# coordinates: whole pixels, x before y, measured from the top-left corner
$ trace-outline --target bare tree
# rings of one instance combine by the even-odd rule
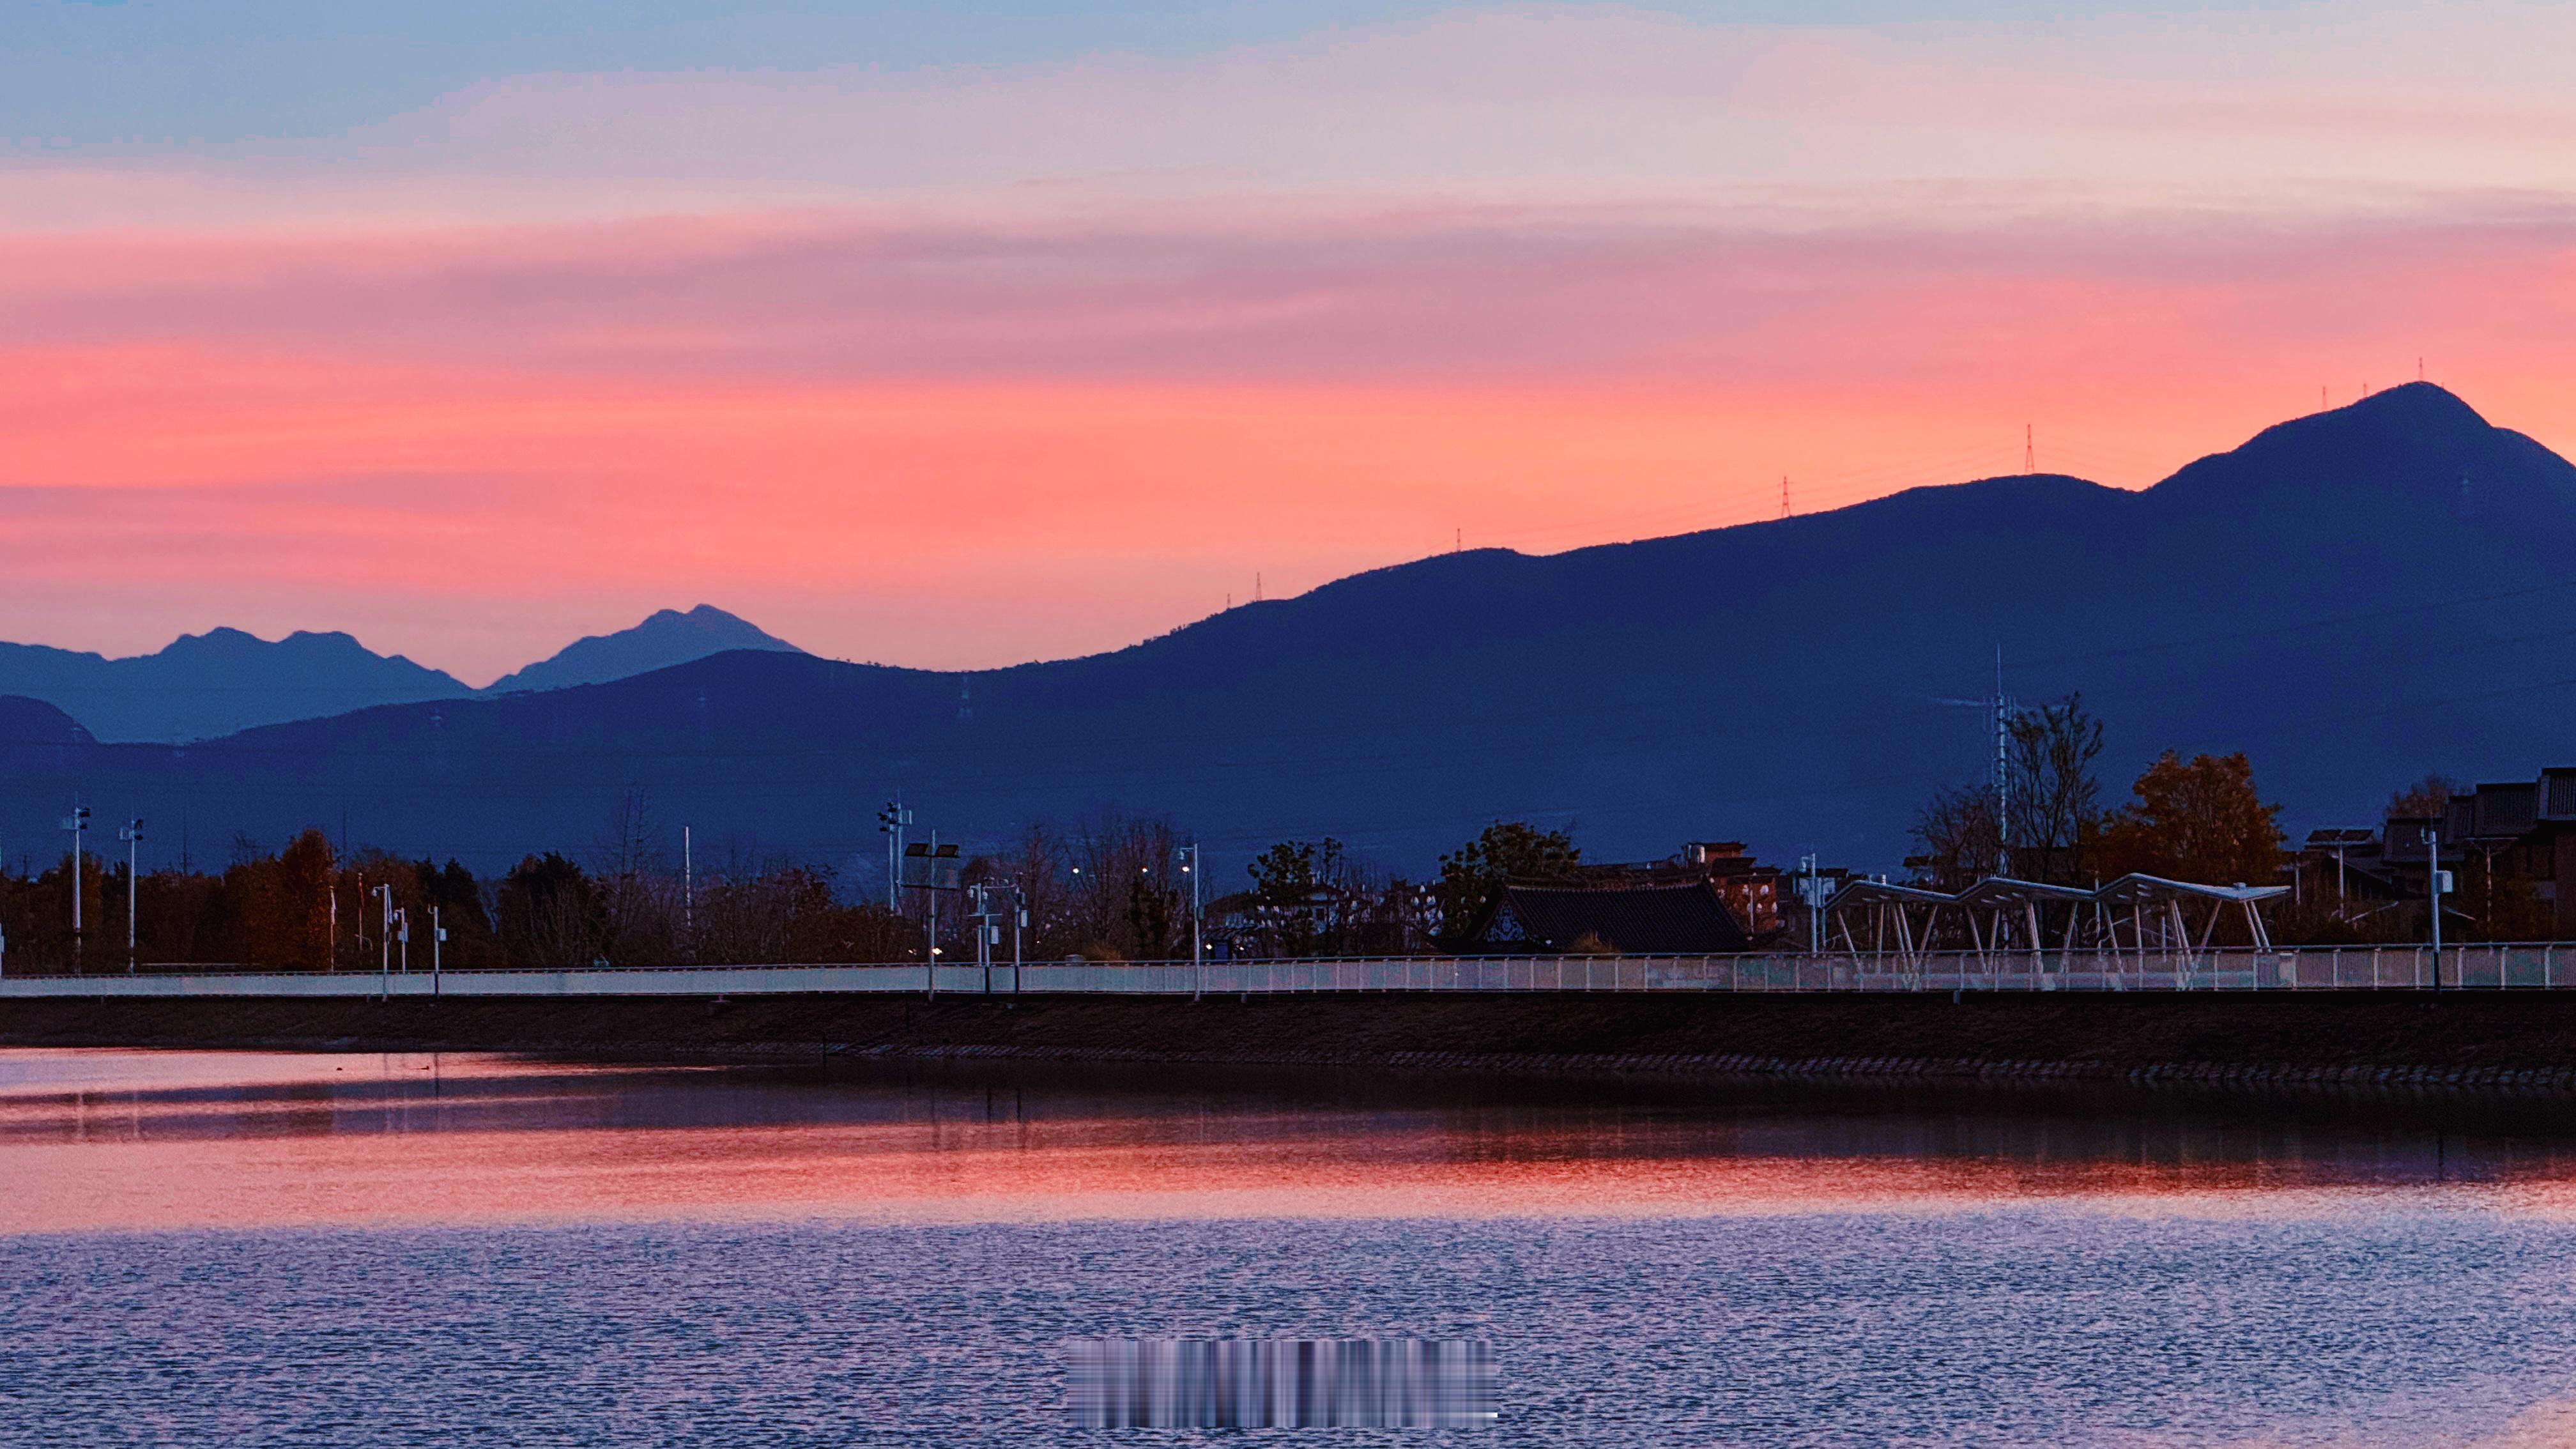
[[[1169,957],[1186,931],[1184,898],[1177,884],[1178,833],[1169,817],[1130,817],[1111,810],[1078,827],[1069,846],[1070,923],[1081,954],[1099,959],[1157,959]]]
[[[621,966],[674,964],[680,957],[681,884],[670,871],[643,788],[630,785],[623,793],[595,849],[592,876],[604,954]]]
[[[2028,879],[2072,884],[2082,880],[2084,851],[2101,829],[2104,812],[2092,767],[2103,748],[2103,726],[2084,709],[2080,694],[2071,694],[2064,699],[2019,712],[2009,723],[2007,742],[2009,861],[1998,855],[1999,869]]]
[[[1923,849],[1923,853],[1906,859],[1920,883],[1935,890],[1954,891],[2001,872],[2001,831],[1994,790],[1984,786],[1969,786],[1938,792],[1923,806],[1910,833]]]
[[[2383,814],[2386,819],[2411,818],[2431,818],[2438,821],[2446,817],[2450,798],[2464,788],[2459,782],[2438,773],[2429,773],[2420,780],[2392,794]]]

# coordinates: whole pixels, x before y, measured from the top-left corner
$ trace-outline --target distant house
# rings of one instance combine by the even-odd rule
[[[1801,889],[1805,882],[1799,874],[1754,860],[1741,841],[1691,841],[1673,856],[1650,862],[1588,864],[1578,868],[1577,879],[1592,886],[1667,886],[1703,882],[1718,894],[1755,946],[1764,946],[1783,936],[1803,936],[1809,924]],[[1828,897],[1851,873],[1838,867],[1817,871],[1818,901]]]
[[[2532,895],[2549,910],[2557,939],[2576,937],[2576,766],[2545,769],[2533,780],[2483,783],[2451,796],[2443,815],[2389,817],[2379,829],[2333,829],[2312,832],[2294,860],[2295,881],[2303,894],[2312,891],[2343,899],[2356,917],[2387,913],[2400,931],[2420,930],[2434,845],[2438,843],[2444,869],[2457,871],[2475,856],[2486,878],[2527,881]],[[2446,900],[2445,915],[2479,916],[2489,903],[2453,896]]]
[[[1740,952],[1750,948],[1752,940],[1718,888],[1705,880],[1660,884],[1506,885],[1492,900],[1467,934],[1465,950],[1479,954],[1560,954],[1577,951],[1693,955]]]

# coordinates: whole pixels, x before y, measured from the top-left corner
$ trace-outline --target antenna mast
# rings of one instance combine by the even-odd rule
[[[2011,846],[2010,783],[2008,764],[2008,750],[2011,703],[2004,692],[2003,652],[1999,643],[1996,648],[1996,671],[1993,701],[1994,742],[1993,785],[1997,814],[1998,839],[2002,848],[1998,866],[1999,873],[2008,873],[2010,868],[2009,854]]]

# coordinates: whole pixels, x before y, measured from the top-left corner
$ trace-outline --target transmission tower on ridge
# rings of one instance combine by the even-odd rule
[[[1790,489],[1790,480],[1785,474],[1781,482],[1780,518],[1785,519],[1792,515]]]
[[[2035,474],[2035,449],[2033,439],[2033,425],[2026,423],[2025,434],[2025,475]]]

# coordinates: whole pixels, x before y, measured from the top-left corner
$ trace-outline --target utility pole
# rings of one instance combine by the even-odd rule
[[[407,907],[396,912],[396,929],[400,952],[400,973],[408,977],[408,946],[410,938]]]
[[[84,832],[91,813],[88,808],[78,805],[76,796],[74,812],[63,820],[63,828],[72,833],[73,844],[71,864],[72,894],[73,974],[81,973],[84,939],[83,910],[84,882],[83,859]]]
[[[448,936],[440,922],[440,908],[434,903],[431,907],[433,931],[432,935],[433,957],[433,997],[440,994],[443,976],[443,945]]]
[[[1016,884],[1013,888],[1014,906],[1014,925],[1013,932],[1014,960],[1013,988],[1015,996],[1020,992],[1025,961],[1024,954],[1024,938],[1029,922],[1025,892]]]
[[[391,884],[381,884],[377,889],[382,909],[382,928],[380,936],[380,974],[389,980],[392,966],[392,939],[394,926],[395,908],[393,904]]]
[[[684,823],[683,832],[684,858],[684,936],[688,944],[691,961],[697,959],[694,932],[693,838],[691,827]]]
[[[901,807],[899,795],[880,809],[878,816],[881,832],[887,835],[889,855],[888,910],[894,912],[900,911],[900,860],[903,854],[904,830],[912,821],[912,812]]]
[[[927,893],[928,908],[926,919],[926,973],[929,996],[935,999],[938,984],[937,977],[939,951],[937,929],[938,914],[937,909],[937,830],[931,831],[930,876],[930,888]]]
[[[128,892],[128,972],[133,975],[137,969],[137,867],[139,843],[143,836],[143,819],[137,816],[119,831],[121,838],[129,847]]]

